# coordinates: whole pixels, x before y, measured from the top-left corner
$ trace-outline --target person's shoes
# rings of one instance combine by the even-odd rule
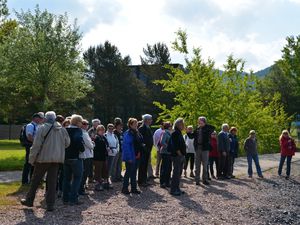
[[[176,196],[180,196],[181,194],[181,192],[177,191],[173,192],[170,192],[171,195]]]
[[[259,178],[263,179],[265,177],[263,175],[259,175]]]
[[[210,183],[206,180],[202,182],[204,183],[202,184],[206,185],[210,185]]]
[[[247,176],[250,178],[253,178],[253,176],[251,175]]]
[[[45,209],[49,212],[50,212],[54,211],[54,207],[52,206],[47,206],[47,209]]]
[[[227,176],[223,177],[227,180],[232,178],[230,176]]]
[[[77,202],[70,202],[69,205],[71,206],[80,205],[84,204],[84,203],[80,201],[75,201]]]
[[[129,195],[130,194],[129,190],[124,188],[123,190],[122,188],[122,193],[126,195]]]
[[[149,176],[148,178],[149,180],[153,180],[157,178],[158,177],[151,175],[153,176]]]
[[[21,199],[20,203],[25,206],[29,207],[33,207],[33,203],[28,201],[29,200],[23,199]]]
[[[200,182],[196,182],[196,185],[199,186],[200,186]]]
[[[179,191],[182,195],[186,193],[185,192],[180,190]]]
[[[236,177],[233,175],[230,176],[231,179],[235,179]]]
[[[141,191],[137,190],[138,189],[135,189],[131,190],[131,193],[134,194],[141,194]]]
[[[193,172],[194,171],[191,171],[190,176],[192,178],[196,177],[195,176]]]
[[[288,180],[289,180],[289,176],[286,176],[285,179]]]
[[[209,176],[208,179],[209,180],[211,181],[211,178]]]
[[[165,184],[161,184],[160,187],[164,189],[166,188],[166,185]]]
[[[172,186],[169,184],[164,185],[167,187],[165,188],[170,188]]]
[[[143,187],[147,187],[151,184],[145,183],[140,184],[139,186]]]
[[[184,177],[187,178],[187,173],[185,169],[184,172]]]
[[[104,191],[104,188],[102,184],[97,184],[95,187],[95,191]]]
[[[217,179],[216,178],[213,174],[212,177],[213,179]]]
[[[82,196],[87,196],[88,194],[88,193],[84,191],[85,192],[79,192],[78,194]]]

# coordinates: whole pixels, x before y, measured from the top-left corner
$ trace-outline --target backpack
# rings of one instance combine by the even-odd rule
[[[165,133],[165,131],[163,131],[160,136],[159,140],[157,144],[158,149],[160,150],[162,147],[162,140]]]
[[[26,130],[27,125],[24,125],[21,129],[20,131],[19,138],[21,146],[26,147],[31,146],[32,144],[32,142],[31,142],[27,139]],[[33,124],[34,128],[34,133],[36,130],[36,125]]]

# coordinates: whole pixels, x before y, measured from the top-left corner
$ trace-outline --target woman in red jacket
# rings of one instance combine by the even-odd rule
[[[211,135],[210,143],[211,147],[211,151],[209,153],[209,160],[210,174],[212,178],[216,179],[216,176],[214,174],[214,168],[213,170],[214,162],[216,165],[217,177],[219,177],[219,154],[217,146],[217,134],[215,130]]]
[[[281,176],[283,164],[284,164],[286,157],[287,159],[287,164],[286,175],[286,179],[289,179],[291,167],[291,164],[292,156],[295,155],[296,147],[295,141],[292,139],[288,131],[284,129],[279,139],[280,143],[280,151],[281,155],[278,172],[278,175]]]

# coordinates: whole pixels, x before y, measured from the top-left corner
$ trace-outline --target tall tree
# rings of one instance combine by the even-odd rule
[[[124,119],[128,119],[129,116],[139,116],[142,110],[144,95],[143,83],[133,76],[129,67],[131,61],[129,56],[123,57],[116,46],[107,41],[105,43],[94,47],[90,47],[83,55],[85,61],[87,65],[87,73],[91,80],[94,87],[93,100],[94,115],[106,123],[111,122],[114,117],[118,116]]]
[[[147,64],[145,65],[154,64],[162,65],[169,64],[171,61],[169,50],[166,44],[159,42],[153,45],[147,44],[146,48],[143,48],[144,57],[140,56],[142,65]]]
[[[33,13],[31,11],[16,13],[18,26],[15,33],[8,38],[2,46],[0,50],[1,57],[5,58],[5,69],[0,72],[0,79],[5,82],[0,84],[5,91],[1,92],[1,105],[6,107],[6,117],[13,122],[17,118],[28,117],[32,112],[51,109],[59,111],[61,113],[69,113],[75,110],[75,105],[76,101],[82,99],[90,89],[89,81],[84,78],[83,69],[83,62],[80,56],[80,45],[81,35],[78,27],[75,22],[73,25],[69,24],[67,15],[55,15],[46,11],[40,11],[38,5]]]
[[[171,71],[167,80],[159,80],[155,82],[162,84],[165,91],[174,93],[175,97],[175,104],[171,109],[165,105],[157,102],[156,104],[162,111],[160,115],[162,119],[170,119],[174,120],[178,117],[184,117],[187,123],[195,125],[198,116],[203,115],[207,117],[210,123],[221,129],[221,124],[226,122],[233,126],[237,126],[239,130],[239,134],[241,138],[241,142],[248,136],[248,132],[252,129],[257,130],[258,138],[260,141],[260,152],[267,152],[277,151],[278,145],[278,137],[281,131],[287,124],[288,119],[281,103],[278,95],[274,96],[274,99],[265,106],[258,90],[256,77],[252,74],[246,74],[244,71],[244,61],[240,59],[235,59],[232,55],[228,57],[222,73],[214,68],[214,61],[210,59],[206,61],[202,58],[200,48],[194,48],[191,58],[188,58],[188,54],[186,36],[185,32],[179,30],[177,39],[173,44],[174,49],[185,55],[187,64],[186,69],[176,68],[169,67]]]
[[[7,0],[0,0],[0,25],[5,19],[6,21],[7,16],[9,15],[9,11],[7,5]]]

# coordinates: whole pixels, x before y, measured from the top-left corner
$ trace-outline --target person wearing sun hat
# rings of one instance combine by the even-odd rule
[[[253,174],[252,165],[252,159],[254,162],[256,167],[257,173],[260,178],[263,178],[261,167],[260,167],[258,154],[257,147],[257,143],[256,134],[255,130],[251,130],[249,133],[249,137],[245,140],[244,147],[245,152],[246,150],[248,165],[248,174],[249,178],[252,178]]]

